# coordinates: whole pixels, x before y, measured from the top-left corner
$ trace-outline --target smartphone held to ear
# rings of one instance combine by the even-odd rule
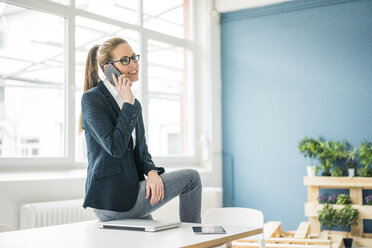
[[[108,65],[104,71],[104,73],[108,79],[113,85],[114,87],[115,85],[115,84],[114,80],[112,76],[113,72],[115,74],[117,78],[122,74],[119,70],[117,70],[113,64],[108,64]]]

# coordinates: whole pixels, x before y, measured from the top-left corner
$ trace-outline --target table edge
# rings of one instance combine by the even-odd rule
[[[245,232],[236,234],[229,236],[225,236],[217,239],[206,241],[196,244],[185,246],[181,247],[184,248],[203,248],[216,246],[220,245],[225,244],[228,242],[230,242],[238,239],[245,238],[249,236],[251,236],[263,233],[263,228],[258,228]]]

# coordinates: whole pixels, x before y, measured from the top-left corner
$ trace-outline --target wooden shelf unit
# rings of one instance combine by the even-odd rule
[[[333,189],[349,189],[349,193],[353,208],[359,209],[360,213],[360,218],[357,226],[351,226],[351,235],[361,237],[372,238],[372,233],[363,233],[363,219],[372,219],[372,206],[363,205],[363,190],[372,190],[372,178],[368,177],[332,177],[319,176],[315,177],[304,177],[304,185],[308,187],[308,201],[305,205],[305,214],[309,219],[311,231],[313,233],[321,233],[321,226],[318,220],[318,211],[322,209],[324,204],[318,204],[319,190],[320,188]],[[332,204],[335,209],[339,209],[345,207],[342,205]],[[346,232],[341,232],[345,235],[346,235]]]

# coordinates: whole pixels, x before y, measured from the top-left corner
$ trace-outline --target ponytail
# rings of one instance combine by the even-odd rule
[[[84,85],[84,92],[94,87],[98,84],[99,80],[98,68],[97,53],[99,46],[100,45],[96,45],[92,47],[88,53],[87,59],[86,62],[85,74]]]
[[[87,57],[85,71],[84,88],[84,92],[85,92],[94,87],[98,84],[99,80],[100,80],[98,72],[97,51],[98,51],[99,45],[94,45],[90,50]],[[83,131],[82,126],[82,114],[80,113],[79,127],[79,131],[82,132]]]

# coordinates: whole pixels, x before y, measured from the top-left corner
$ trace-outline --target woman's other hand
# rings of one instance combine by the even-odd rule
[[[124,101],[129,103],[133,105],[134,103],[134,98],[133,94],[131,90],[132,83],[124,73],[117,78],[115,74],[112,74],[115,83],[115,87],[118,92],[124,100]]]
[[[164,186],[161,178],[158,174],[156,170],[153,170],[149,172],[148,175],[146,182],[146,198],[147,200],[150,196],[151,193],[151,198],[150,203],[152,206],[156,204],[159,200],[163,200],[164,198]]]

